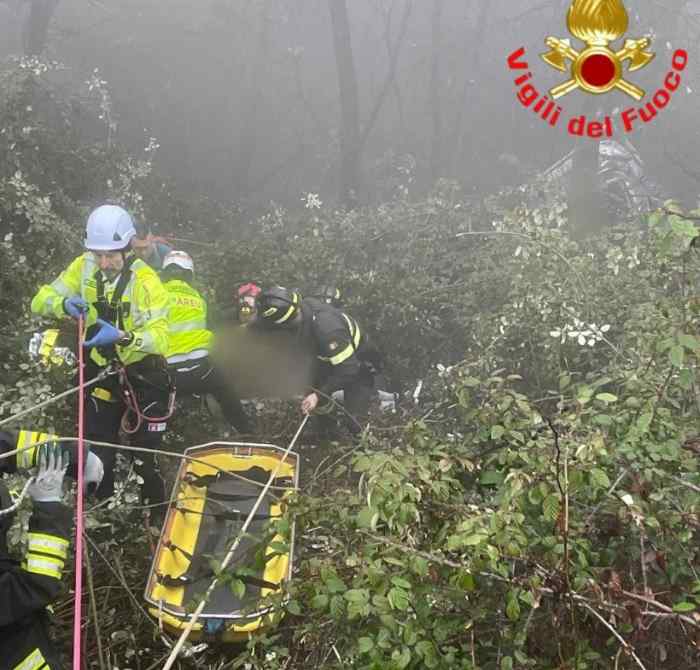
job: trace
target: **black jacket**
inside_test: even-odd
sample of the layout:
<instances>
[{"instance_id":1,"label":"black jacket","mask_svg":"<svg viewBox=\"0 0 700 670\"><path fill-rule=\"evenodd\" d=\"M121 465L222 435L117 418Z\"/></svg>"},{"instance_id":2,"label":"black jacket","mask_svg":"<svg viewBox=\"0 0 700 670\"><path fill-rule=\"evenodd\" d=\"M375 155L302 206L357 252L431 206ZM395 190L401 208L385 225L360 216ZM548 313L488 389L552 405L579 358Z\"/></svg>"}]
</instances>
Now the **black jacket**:
<instances>
[{"instance_id":1,"label":"black jacket","mask_svg":"<svg viewBox=\"0 0 700 670\"><path fill-rule=\"evenodd\" d=\"M317 365L314 377L314 386L324 394L328 395L366 377L366 363L373 362L377 359L375 351L355 320L344 312L320 300L309 298L304 298L301 305L302 321L299 337L304 345L310 348L311 352L317 359Z\"/></svg>"},{"instance_id":2,"label":"black jacket","mask_svg":"<svg viewBox=\"0 0 700 670\"><path fill-rule=\"evenodd\" d=\"M14 560L8 555L5 533L0 531L0 670L14 670L18 667L23 669L61 670L60 658L49 636L49 614L46 607L56 599L62 588L62 574L65 564L73 558L69 553L69 533L72 521L72 515L69 509L59 502L34 502L32 515L29 522L28 548L22 564ZM14 471L16 467L15 458L0 460L1 470ZM0 453L9 447L14 449L14 444L5 444L0 436Z\"/></svg>"}]
</instances>

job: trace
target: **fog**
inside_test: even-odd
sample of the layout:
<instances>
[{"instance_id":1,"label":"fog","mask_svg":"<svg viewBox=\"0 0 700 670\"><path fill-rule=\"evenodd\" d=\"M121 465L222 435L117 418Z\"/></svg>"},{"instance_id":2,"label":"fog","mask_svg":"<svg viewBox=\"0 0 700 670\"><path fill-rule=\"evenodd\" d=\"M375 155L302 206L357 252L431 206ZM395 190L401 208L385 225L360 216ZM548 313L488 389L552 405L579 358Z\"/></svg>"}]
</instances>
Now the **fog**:
<instances>
[{"instance_id":1,"label":"fog","mask_svg":"<svg viewBox=\"0 0 700 670\"><path fill-rule=\"evenodd\" d=\"M520 104L507 56L522 46L537 89L543 92L567 78L541 60L546 35L567 38L566 1L502 0L205 0L195 3L178 0L6 0L0 3L0 56L36 52L67 67L55 76L57 85L83 83L96 76L107 84L84 94L104 106L111 129L93 120L85 123L85 132L99 137L109 132L137 153L154 137L158 140L157 169L176 180L182 192L228 200L249 213L271 201L294 205L307 193L318 193L323 201L356 204L379 202L401 193L421 198L442 178L456 181L466 197L481 198L499 189L529 180L581 143L594 148L596 140L572 138L564 125L553 128ZM626 38L652 37L653 62L627 77L650 93L662 86L675 48L687 49L690 57L679 89L653 123L636 125L630 134L617 127L616 138L625 135L639 152L648 175L663 187L664 194L696 206L699 172L694 159L700 147L700 132L696 121L698 78L696 45L700 34L700 1L685 2L646 2L642 11L625 2L630 16ZM618 113L635 102L620 90L596 97L577 89L559 100L566 116Z\"/></svg>"}]
</instances>

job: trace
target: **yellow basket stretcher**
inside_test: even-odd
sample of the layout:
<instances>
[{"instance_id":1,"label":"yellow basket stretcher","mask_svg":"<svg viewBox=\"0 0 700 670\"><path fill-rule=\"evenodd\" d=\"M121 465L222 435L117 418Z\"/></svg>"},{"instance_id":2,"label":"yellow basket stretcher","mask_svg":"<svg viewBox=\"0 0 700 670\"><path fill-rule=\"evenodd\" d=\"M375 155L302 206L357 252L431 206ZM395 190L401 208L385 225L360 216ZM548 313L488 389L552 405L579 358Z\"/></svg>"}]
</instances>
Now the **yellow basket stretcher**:
<instances>
[{"instance_id":1,"label":"yellow basket stretcher","mask_svg":"<svg viewBox=\"0 0 700 670\"><path fill-rule=\"evenodd\" d=\"M195 460L182 460L145 590L145 600L150 604L149 611L166 628L175 633L181 632L214 577L212 564L219 565L228 552L267 481L284 456L284 450L273 445L217 442L185 450L185 455ZM280 592L283 585L291 579L294 542L294 521L289 519L289 536L284 538L276 532L270 522L285 516L287 499L298 486L299 456L291 451L280 467L272 484L235 553L226 573L245 585L245 593L239 597L225 580L215 589L193 629L189 639L214 639L226 642L246 641L251 634L276 623L280 616L275 607L262 601L266 596Z\"/></svg>"}]
</instances>

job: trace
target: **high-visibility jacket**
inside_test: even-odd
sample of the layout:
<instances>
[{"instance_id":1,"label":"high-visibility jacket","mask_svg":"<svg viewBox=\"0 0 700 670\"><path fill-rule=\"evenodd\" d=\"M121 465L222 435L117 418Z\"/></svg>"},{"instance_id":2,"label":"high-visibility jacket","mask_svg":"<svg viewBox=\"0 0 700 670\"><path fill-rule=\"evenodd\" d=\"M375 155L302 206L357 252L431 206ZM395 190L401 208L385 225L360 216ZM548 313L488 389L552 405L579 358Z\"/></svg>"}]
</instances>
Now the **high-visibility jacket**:
<instances>
[{"instance_id":1,"label":"high-visibility jacket","mask_svg":"<svg viewBox=\"0 0 700 670\"><path fill-rule=\"evenodd\" d=\"M28 546L24 561L20 564L7 555L4 538L0 538L0 649L0 668L10 670L61 670L60 658L49 636L49 614L46 608L59 595L63 570L69 558L69 530L72 516L69 510L59 502L34 502L32 515L29 523Z\"/></svg>"},{"instance_id":2,"label":"high-visibility jacket","mask_svg":"<svg viewBox=\"0 0 700 670\"><path fill-rule=\"evenodd\" d=\"M91 253L87 252L77 258L50 284L42 286L34 297L31 304L32 312L45 316L66 317L63 307L64 299L80 295L90 306L85 322L88 328L95 323L98 317L109 321L122 330L135 334L132 342L126 346L115 345L116 355L125 366L137 362L151 354L165 355L168 347L168 329L167 318L168 296L156 272L140 259L128 257L129 264L124 271L129 273L128 281L122 280L123 292L115 301L115 290L120 284L121 275L111 282L105 280ZM104 366L109 362L96 347L90 350L90 357L98 366ZM98 284L103 287L104 301L98 303Z\"/></svg>"},{"instance_id":3,"label":"high-visibility jacket","mask_svg":"<svg viewBox=\"0 0 700 670\"><path fill-rule=\"evenodd\" d=\"M169 344L166 356L169 363L174 363L201 358L209 354L213 338L213 333L207 329L207 303L198 291L186 282L178 279L174 279L163 283L169 298L168 319Z\"/></svg>"}]
</instances>

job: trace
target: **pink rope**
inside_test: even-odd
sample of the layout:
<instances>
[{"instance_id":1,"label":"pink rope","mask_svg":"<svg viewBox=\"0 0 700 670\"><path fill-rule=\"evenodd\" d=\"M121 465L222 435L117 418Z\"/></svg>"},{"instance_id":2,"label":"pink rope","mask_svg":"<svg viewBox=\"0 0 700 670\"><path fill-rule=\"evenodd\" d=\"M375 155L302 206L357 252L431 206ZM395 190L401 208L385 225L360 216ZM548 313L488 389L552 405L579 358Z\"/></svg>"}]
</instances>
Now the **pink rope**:
<instances>
[{"instance_id":1,"label":"pink rope","mask_svg":"<svg viewBox=\"0 0 700 670\"><path fill-rule=\"evenodd\" d=\"M84 465L84 362L83 339L83 319L82 314L78 320L78 348L79 370L78 419L78 452L76 518L75 577L75 597L73 647L73 670L81 670L81 648L82 594L83 533L84 524L83 515Z\"/></svg>"}]
</instances>

